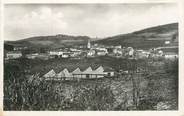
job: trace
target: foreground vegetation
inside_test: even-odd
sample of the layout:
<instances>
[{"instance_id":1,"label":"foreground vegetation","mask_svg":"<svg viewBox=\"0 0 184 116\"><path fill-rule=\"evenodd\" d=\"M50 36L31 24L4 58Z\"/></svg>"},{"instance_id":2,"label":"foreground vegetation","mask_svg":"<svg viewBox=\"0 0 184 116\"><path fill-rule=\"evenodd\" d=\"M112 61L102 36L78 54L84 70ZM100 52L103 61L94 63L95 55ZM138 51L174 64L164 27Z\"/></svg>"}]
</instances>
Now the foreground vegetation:
<instances>
[{"instance_id":1,"label":"foreground vegetation","mask_svg":"<svg viewBox=\"0 0 184 116\"><path fill-rule=\"evenodd\" d=\"M59 59L51 61L46 61L22 59L17 60L13 61L5 62L4 69L4 110L177 110L178 100L177 102L178 90L178 61L176 60L172 61L168 60L153 61L155 60L148 61L140 60L140 61L124 59L115 59L107 57L102 57L94 59L70 60ZM113 67L117 72L122 69L131 71L126 75L119 75L116 77L110 78L106 78L95 80L83 80L79 82L71 81L62 81L58 82L54 81L46 81L36 73L46 69L47 68L51 68L55 66L57 68L63 65L71 65L76 63L85 65L102 63L100 65L107 65ZM143 67L145 71L141 73L136 73L137 67ZM36 72L34 76L29 75L29 71L32 72Z\"/></svg>"}]
</instances>

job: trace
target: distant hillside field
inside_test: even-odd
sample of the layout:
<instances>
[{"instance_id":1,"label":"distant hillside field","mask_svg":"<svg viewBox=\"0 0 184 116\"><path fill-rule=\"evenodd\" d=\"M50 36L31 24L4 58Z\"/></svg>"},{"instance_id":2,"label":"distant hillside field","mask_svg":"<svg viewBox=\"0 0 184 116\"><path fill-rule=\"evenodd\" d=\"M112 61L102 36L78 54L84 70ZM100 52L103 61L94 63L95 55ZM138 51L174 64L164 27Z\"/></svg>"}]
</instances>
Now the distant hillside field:
<instances>
[{"instance_id":1,"label":"distant hillside field","mask_svg":"<svg viewBox=\"0 0 184 116\"><path fill-rule=\"evenodd\" d=\"M63 47L77 45L84 44L88 43L87 42L90 38L87 36L77 36L61 35L58 35L54 36L40 36L27 38L22 40L14 41L8 41L4 43L7 44L8 44L16 46L18 45L31 47L36 48L49 48L51 49Z\"/></svg>"},{"instance_id":2,"label":"distant hillside field","mask_svg":"<svg viewBox=\"0 0 184 116\"><path fill-rule=\"evenodd\" d=\"M178 23L171 23L173 24L162 25L154 27L149 28L131 33L114 36L105 38L91 38L87 36L73 36L58 34L60 35L50 36L40 36L27 38L22 40L14 41L6 41L5 44L9 44L15 46L19 45L26 46L34 48L47 48L51 49L63 47L70 47L76 45L82 45L87 44L88 39L89 40L94 41L91 43L95 43L107 45L121 45L125 47L129 47L130 46L136 48L147 49L155 47L174 46L178 46ZM172 42L168 45L165 44L165 41L169 41Z\"/></svg>"},{"instance_id":3,"label":"distant hillside field","mask_svg":"<svg viewBox=\"0 0 184 116\"><path fill-rule=\"evenodd\" d=\"M135 48L140 48L145 49L155 47L172 46L177 46L178 44L178 23L172 23L174 24L170 24L153 27L138 31L132 33L119 35L111 37L105 38L102 40L100 40L95 42L107 45L119 45L119 44L123 46L127 47L131 46ZM165 44L165 41L170 41L172 42L168 45Z\"/></svg>"}]
</instances>

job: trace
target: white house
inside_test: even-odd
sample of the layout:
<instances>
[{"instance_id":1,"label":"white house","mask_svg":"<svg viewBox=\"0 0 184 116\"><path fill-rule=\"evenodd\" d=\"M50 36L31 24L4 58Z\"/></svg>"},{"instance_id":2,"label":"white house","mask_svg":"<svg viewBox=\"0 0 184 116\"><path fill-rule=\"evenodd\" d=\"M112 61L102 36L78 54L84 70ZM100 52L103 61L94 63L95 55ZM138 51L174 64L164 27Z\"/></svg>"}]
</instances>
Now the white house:
<instances>
[{"instance_id":1,"label":"white house","mask_svg":"<svg viewBox=\"0 0 184 116\"><path fill-rule=\"evenodd\" d=\"M19 51L11 51L6 54L7 59L16 59L22 57L22 53Z\"/></svg>"},{"instance_id":2,"label":"white house","mask_svg":"<svg viewBox=\"0 0 184 116\"><path fill-rule=\"evenodd\" d=\"M165 58L168 59L174 59L178 58L178 54L171 52L168 52L164 53Z\"/></svg>"},{"instance_id":3,"label":"white house","mask_svg":"<svg viewBox=\"0 0 184 116\"><path fill-rule=\"evenodd\" d=\"M14 46L13 50L17 51L18 50L24 50L28 48L25 46Z\"/></svg>"},{"instance_id":4,"label":"white house","mask_svg":"<svg viewBox=\"0 0 184 116\"><path fill-rule=\"evenodd\" d=\"M165 44L170 44L170 41L165 41Z\"/></svg>"},{"instance_id":5,"label":"white house","mask_svg":"<svg viewBox=\"0 0 184 116\"><path fill-rule=\"evenodd\" d=\"M103 56L107 54L107 52L103 50L96 50L96 54L99 56Z\"/></svg>"},{"instance_id":6,"label":"white house","mask_svg":"<svg viewBox=\"0 0 184 116\"><path fill-rule=\"evenodd\" d=\"M67 52L65 52L62 54L62 58L66 58L70 57L71 53Z\"/></svg>"},{"instance_id":7,"label":"white house","mask_svg":"<svg viewBox=\"0 0 184 116\"><path fill-rule=\"evenodd\" d=\"M49 55L55 55L59 56L63 54L63 51L59 50L51 50L53 51L49 51Z\"/></svg>"},{"instance_id":8,"label":"white house","mask_svg":"<svg viewBox=\"0 0 184 116\"><path fill-rule=\"evenodd\" d=\"M28 54L25 56L29 59L34 59L40 54L36 53L33 53L35 54Z\"/></svg>"},{"instance_id":9,"label":"white house","mask_svg":"<svg viewBox=\"0 0 184 116\"><path fill-rule=\"evenodd\" d=\"M114 46L114 48L118 48L121 49L123 47L120 45L116 46Z\"/></svg>"},{"instance_id":10,"label":"white house","mask_svg":"<svg viewBox=\"0 0 184 116\"><path fill-rule=\"evenodd\" d=\"M122 55L123 53L121 48L114 48L113 51L114 54L118 54Z\"/></svg>"},{"instance_id":11,"label":"white house","mask_svg":"<svg viewBox=\"0 0 184 116\"><path fill-rule=\"evenodd\" d=\"M96 50L91 50L93 49L87 51L87 56L90 56L88 57L93 56L94 56L96 52L94 51Z\"/></svg>"},{"instance_id":12,"label":"white house","mask_svg":"<svg viewBox=\"0 0 184 116\"><path fill-rule=\"evenodd\" d=\"M134 54L134 49L132 47L128 47L127 49L128 51L128 55L132 57Z\"/></svg>"}]
</instances>

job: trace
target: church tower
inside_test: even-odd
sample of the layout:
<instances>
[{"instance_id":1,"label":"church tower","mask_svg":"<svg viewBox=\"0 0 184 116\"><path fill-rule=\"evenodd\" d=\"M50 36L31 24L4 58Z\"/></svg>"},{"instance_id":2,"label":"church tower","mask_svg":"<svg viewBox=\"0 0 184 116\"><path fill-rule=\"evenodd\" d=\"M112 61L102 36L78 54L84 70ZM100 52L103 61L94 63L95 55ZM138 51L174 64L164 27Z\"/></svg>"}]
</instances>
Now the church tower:
<instances>
[{"instance_id":1,"label":"church tower","mask_svg":"<svg viewBox=\"0 0 184 116\"><path fill-rule=\"evenodd\" d=\"M90 40L88 40L87 47L89 50L91 47L91 45Z\"/></svg>"}]
</instances>

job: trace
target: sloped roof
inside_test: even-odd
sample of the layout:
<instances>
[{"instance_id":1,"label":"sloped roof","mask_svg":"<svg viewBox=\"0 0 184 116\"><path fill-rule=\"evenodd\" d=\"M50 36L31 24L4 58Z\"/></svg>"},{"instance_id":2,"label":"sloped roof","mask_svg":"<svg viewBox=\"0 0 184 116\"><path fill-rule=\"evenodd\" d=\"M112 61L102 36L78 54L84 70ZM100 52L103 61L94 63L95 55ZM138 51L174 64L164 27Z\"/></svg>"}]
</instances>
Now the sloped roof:
<instances>
[{"instance_id":1,"label":"sloped roof","mask_svg":"<svg viewBox=\"0 0 184 116\"><path fill-rule=\"evenodd\" d=\"M81 70L78 68L77 68L71 73L76 74L81 73Z\"/></svg>"},{"instance_id":2,"label":"sloped roof","mask_svg":"<svg viewBox=\"0 0 184 116\"><path fill-rule=\"evenodd\" d=\"M104 68L101 66L99 66L99 67L91 73L96 74L103 74L104 72Z\"/></svg>"},{"instance_id":3,"label":"sloped roof","mask_svg":"<svg viewBox=\"0 0 184 116\"><path fill-rule=\"evenodd\" d=\"M62 71L58 73L57 76L58 77L64 77L65 75L63 71Z\"/></svg>"},{"instance_id":4,"label":"sloped roof","mask_svg":"<svg viewBox=\"0 0 184 116\"><path fill-rule=\"evenodd\" d=\"M105 69L101 66L99 66L95 71L99 72L103 72L104 70Z\"/></svg>"},{"instance_id":5,"label":"sloped roof","mask_svg":"<svg viewBox=\"0 0 184 116\"><path fill-rule=\"evenodd\" d=\"M93 72L93 71L91 67L88 67L87 69L82 72L84 73L88 73L86 74L91 73Z\"/></svg>"},{"instance_id":6,"label":"sloped roof","mask_svg":"<svg viewBox=\"0 0 184 116\"><path fill-rule=\"evenodd\" d=\"M54 77L56 74L54 70L53 69L51 70L47 73L43 76L45 77Z\"/></svg>"},{"instance_id":7,"label":"sloped roof","mask_svg":"<svg viewBox=\"0 0 184 116\"><path fill-rule=\"evenodd\" d=\"M65 77L72 77L72 74L70 73L69 72L66 68L61 72L63 72Z\"/></svg>"}]
</instances>

